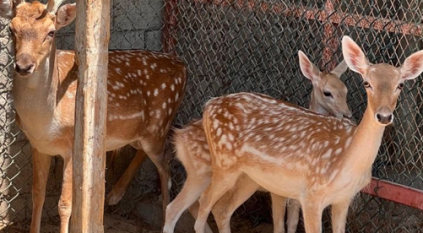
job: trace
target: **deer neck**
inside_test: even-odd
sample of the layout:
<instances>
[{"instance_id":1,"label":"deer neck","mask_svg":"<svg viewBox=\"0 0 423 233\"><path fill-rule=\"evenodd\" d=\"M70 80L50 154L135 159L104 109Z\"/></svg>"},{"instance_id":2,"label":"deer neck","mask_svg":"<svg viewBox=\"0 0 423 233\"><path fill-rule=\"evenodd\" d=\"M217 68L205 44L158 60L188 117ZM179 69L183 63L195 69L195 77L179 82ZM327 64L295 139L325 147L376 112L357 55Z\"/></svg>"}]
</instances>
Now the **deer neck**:
<instances>
[{"instance_id":1,"label":"deer neck","mask_svg":"<svg viewBox=\"0 0 423 233\"><path fill-rule=\"evenodd\" d=\"M40 63L36 71L28 76L23 77L16 73L13 82L13 88L12 92L14 99L14 104L22 124L23 130L34 130L38 126L38 130L42 130L43 127L51 122L53 118L56 105L56 99L58 87L58 82L57 74L55 74L55 57L56 49L52 48L50 55Z\"/></svg>"},{"instance_id":2,"label":"deer neck","mask_svg":"<svg viewBox=\"0 0 423 233\"><path fill-rule=\"evenodd\" d=\"M370 170L375 159L377 155L382 139L385 127L377 123L374 118L374 114L367 108L360 123L357 127L353 135L351 143L348 147L346 152L345 165L344 163L345 169L344 171L351 172L354 174L364 174Z\"/></svg>"},{"instance_id":3,"label":"deer neck","mask_svg":"<svg viewBox=\"0 0 423 233\"><path fill-rule=\"evenodd\" d=\"M313 90L311 94L311 97L309 107L310 110L320 114L327 115L329 115L329 113L320 103L319 98L317 94L317 93L313 87Z\"/></svg>"}]
</instances>

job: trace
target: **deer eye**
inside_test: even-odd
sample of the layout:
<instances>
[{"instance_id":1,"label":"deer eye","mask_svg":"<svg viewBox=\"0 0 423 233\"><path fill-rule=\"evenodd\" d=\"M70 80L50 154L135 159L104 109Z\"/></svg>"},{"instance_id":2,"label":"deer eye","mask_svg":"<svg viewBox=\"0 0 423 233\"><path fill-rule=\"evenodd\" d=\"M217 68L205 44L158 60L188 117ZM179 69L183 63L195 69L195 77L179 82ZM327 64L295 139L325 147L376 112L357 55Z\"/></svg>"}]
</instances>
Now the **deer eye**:
<instances>
[{"instance_id":1,"label":"deer eye","mask_svg":"<svg viewBox=\"0 0 423 233\"><path fill-rule=\"evenodd\" d=\"M400 90L402 90L404 87L404 83L400 83L397 88Z\"/></svg>"},{"instance_id":2,"label":"deer eye","mask_svg":"<svg viewBox=\"0 0 423 233\"><path fill-rule=\"evenodd\" d=\"M53 31L49 31L47 35L47 36L52 37L54 36L55 32L55 30L51 30Z\"/></svg>"},{"instance_id":3,"label":"deer eye","mask_svg":"<svg viewBox=\"0 0 423 233\"><path fill-rule=\"evenodd\" d=\"M324 96L329 97L333 97L331 93L332 92L325 91L323 92Z\"/></svg>"},{"instance_id":4,"label":"deer eye","mask_svg":"<svg viewBox=\"0 0 423 233\"><path fill-rule=\"evenodd\" d=\"M364 80L363 84L365 88L370 88L371 86L369 82L365 81Z\"/></svg>"}]
</instances>

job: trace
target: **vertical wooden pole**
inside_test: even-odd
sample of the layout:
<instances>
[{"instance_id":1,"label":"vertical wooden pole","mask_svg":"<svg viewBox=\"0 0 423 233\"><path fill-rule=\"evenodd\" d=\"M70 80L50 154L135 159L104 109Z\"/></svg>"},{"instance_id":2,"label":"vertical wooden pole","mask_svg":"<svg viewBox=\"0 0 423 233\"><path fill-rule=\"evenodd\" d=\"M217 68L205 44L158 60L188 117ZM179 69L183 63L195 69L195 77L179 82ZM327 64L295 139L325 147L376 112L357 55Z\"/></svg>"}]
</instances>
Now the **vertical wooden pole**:
<instances>
[{"instance_id":1,"label":"vertical wooden pole","mask_svg":"<svg viewBox=\"0 0 423 233\"><path fill-rule=\"evenodd\" d=\"M77 11L76 24L76 59L79 66L78 77L78 86L76 100L76 109L75 140L73 155L73 203L70 232L87 233L104 233L103 225L105 181L105 147L107 102L107 77L108 55L108 45L110 34L110 0L76 0Z\"/></svg>"}]
</instances>

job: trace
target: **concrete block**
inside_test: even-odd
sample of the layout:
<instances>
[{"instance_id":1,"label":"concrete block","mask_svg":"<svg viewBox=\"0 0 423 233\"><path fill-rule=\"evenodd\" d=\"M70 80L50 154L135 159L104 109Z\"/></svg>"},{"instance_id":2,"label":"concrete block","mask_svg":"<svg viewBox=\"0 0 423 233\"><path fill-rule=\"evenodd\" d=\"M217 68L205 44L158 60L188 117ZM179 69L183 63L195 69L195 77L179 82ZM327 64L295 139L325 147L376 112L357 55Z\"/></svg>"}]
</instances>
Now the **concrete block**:
<instances>
[{"instance_id":1,"label":"concrete block","mask_svg":"<svg viewBox=\"0 0 423 233\"><path fill-rule=\"evenodd\" d=\"M146 50L155 51L160 51L162 47L162 34L161 30L157 30L153 31L148 31L145 33L146 43Z\"/></svg>"},{"instance_id":2,"label":"concrete block","mask_svg":"<svg viewBox=\"0 0 423 233\"><path fill-rule=\"evenodd\" d=\"M116 32L111 35L109 46L110 49L123 49L121 50L130 49L144 49L145 45L144 31L132 31L130 32Z\"/></svg>"}]
</instances>

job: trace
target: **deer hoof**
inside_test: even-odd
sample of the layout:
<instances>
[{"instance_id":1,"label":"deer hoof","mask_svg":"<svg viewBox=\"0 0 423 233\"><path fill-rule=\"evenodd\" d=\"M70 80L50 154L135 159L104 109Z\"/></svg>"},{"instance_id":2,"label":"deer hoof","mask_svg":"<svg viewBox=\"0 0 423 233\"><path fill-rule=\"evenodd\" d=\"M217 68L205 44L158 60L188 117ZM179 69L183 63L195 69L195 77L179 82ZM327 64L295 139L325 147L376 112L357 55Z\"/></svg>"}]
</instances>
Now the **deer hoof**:
<instances>
[{"instance_id":1,"label":"deer hoof","mask_svg":"<svg viewBox=\"0 0 423 233\"><path fill-rule=\"evenodd\" d=\"M114 205L118 204L121 200L125 192L120 192L113 189L112 190L108 195L107 193L107 198L106 198L108 206L109 205Z\"/></svg>"}]
</instances>

